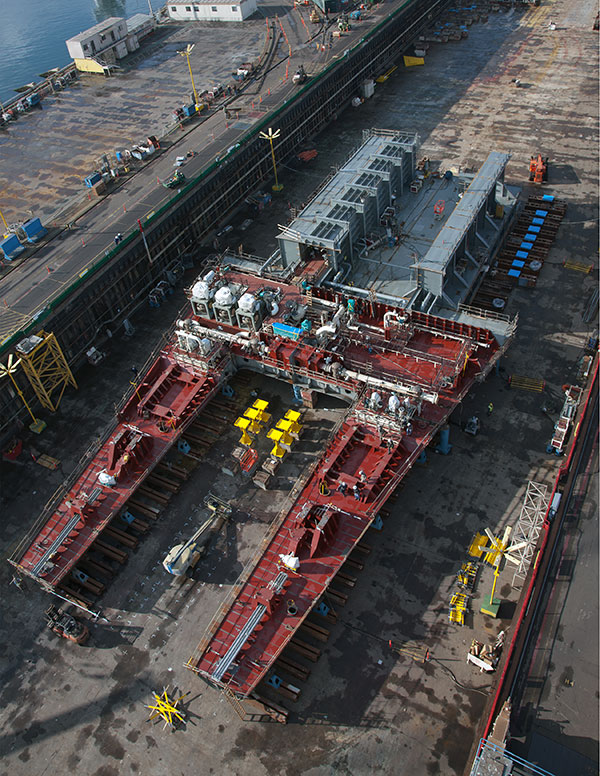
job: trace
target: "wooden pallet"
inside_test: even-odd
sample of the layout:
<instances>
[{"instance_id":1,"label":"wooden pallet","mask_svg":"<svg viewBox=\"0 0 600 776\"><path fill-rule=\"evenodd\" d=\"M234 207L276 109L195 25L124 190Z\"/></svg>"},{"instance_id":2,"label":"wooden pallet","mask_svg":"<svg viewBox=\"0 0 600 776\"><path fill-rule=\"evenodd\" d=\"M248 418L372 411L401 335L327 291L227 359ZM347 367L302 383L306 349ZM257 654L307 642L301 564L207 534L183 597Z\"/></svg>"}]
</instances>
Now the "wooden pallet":
<instances>
[{"instance_id":1,"label":"wooden pallet","mask_svg":"<svg viewBox=\"0 0 600 776\"><path fill-rule=\"evenodd\" d=\"M589 274L593 268L593 264L586 264L566 259L563 263L564 268L584 273L585 274Z\"/></svg>"},{"instance_id":2,"label":"wooden pallet","mask_svg":"<svg viewBox=\"0 0 600 776\"><path fill-rule=\"evenodd\" d=\"M516 375L511 375L509 382L510 387L512 388L537 392L542 392L545 387L545 381L538 378L532 378Z\"/></svg>"},{"instance_id":3,"label":"wooden pallet","mask_svg":"<svg viewBox=\"0 0 600 776\"><path fill-rule=\"evenodd\" d=\"M60 465L60 460L56 459L45 454L37 456L36 463L45 467L51 470L56 470Z\"/></svg>"}]
</instances>

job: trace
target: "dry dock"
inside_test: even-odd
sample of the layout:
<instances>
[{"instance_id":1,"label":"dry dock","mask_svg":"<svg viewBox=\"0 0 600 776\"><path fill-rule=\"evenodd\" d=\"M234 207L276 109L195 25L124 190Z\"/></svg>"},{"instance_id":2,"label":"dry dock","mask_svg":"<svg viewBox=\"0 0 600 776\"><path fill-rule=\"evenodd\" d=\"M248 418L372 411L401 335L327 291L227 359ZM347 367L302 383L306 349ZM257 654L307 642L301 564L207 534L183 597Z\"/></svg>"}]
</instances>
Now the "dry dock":
<instances>
[{"instance_id":1,"label":"dry dock","mask_svg":"<svg viewBox=\"0 0 600 776\"><path fill-rule=\"evenodd\" d=\"M397 72L360 109L348 109L314 142L320 154L315 167L285 171L286 201L303 203L332 165L342 161L368 126L397 126L419 129L425 154L453 165L479 166L491 149L512 152L507 179L525 187L529 157L539 150L552 157L547 189L569 205L536 289L517 288L510 297L508 312L519 312L519 334L499 373L466 398L462 419L478 413L483 425L475 439L451 427L452 455L430 456L428 465L412 471L392 507L383 532L369 535L371 552L292 713L288 726L241 722L225 699L182 668L201 630L255 548L298 469L292 469L278 490L266 493L246 487L219 472L231 437L225 434L147 536L102 600L108 622L91 623L91 642L83 648L58 639L44 628L42 613L47 601L35 588L16 589L8 565L0 567L3 595L0 773L39 775L75 770L94 776L177 773L295 774L460 774L465 768L492 680L464 662L471 639L492 637L511 620L493 621L477 613L463 629L448 624L448 597L472 534L486 526L500 531L517 517L528 480L551 485L561 461L545 452L561 397L561 386L574 380L583 348L597 324L582 317L597 276L563 267L566 256L580 264L597 261L597 33L592 32L593 3L557 0L520 15L512 11L491 15L487 24L471 26L468 39L429 49L424 68ZM4 556L109 418L114 401L128 386L131 365L143 363L159 335L173 321L182 300L174 295L158 310L146 311L134 321L138 331L132 340L112 340L107 360L81 374L79 393L69 393L42 438L25 439L27 456L32 449L60 459L62 468L52 472L23 457L24 467L1 463ZM561 673L542 695L545 735L588 757L597 751L597 700L589 690L598 680L596 648L579 635L585 627L575 612L571 652L552 661ZM173 586L159 565L165 549L192 528L204 493L213 488L237 502L238 521L199 567L195 585ZM187 691L188 729L172 734L148 723L145 705L165 685ZM264 210L247 231L230 233L230 241L267 256L289 211L283 200ZM311 417L315 436L303 453L308 461L341 410L324 400ZM240 402L256 388L282 408L291 406L288 385L239 383ZM508 388L510 374L545 380L545 394ZM597 584L584 591L591 632L597 633ZM583 492L583 537L592 536L596 513ZM498 584L506 603L517 600L510 572ZM582 728L571 729L565 720L573 704L581 708ZM420 664L410 653L427 645L434 659ZM597 557L588 550L589 578L597 573ZM477 590L481 598L492 583L486 576ZM557 30L549 32L548 18L557 19ZM495 409L488 419L485 409L491 400ZM389 640L406 648L391 652ZM526 88L514 88L517 76Z\"/></svg>"}]
</instances>

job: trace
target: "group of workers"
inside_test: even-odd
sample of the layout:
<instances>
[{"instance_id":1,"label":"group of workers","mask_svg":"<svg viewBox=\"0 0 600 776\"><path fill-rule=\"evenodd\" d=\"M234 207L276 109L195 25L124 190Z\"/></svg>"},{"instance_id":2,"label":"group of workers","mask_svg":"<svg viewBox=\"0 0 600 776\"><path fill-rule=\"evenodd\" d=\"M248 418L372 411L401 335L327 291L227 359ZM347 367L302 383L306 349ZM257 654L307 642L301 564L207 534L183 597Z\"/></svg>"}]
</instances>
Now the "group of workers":
<instances>
[{"instance_id":1,"label":"group of workers","mask_svg":"<svg viewBox=\"0 0 600 776\"><path fill-rule=\"evenodd\" d=\"M360 484L357 481L352 487L352 492L353 496L356 501L361 501L365 500L365 496L363 495L362 491L368 480L366 473L361 469L358 473ZM348 483L341 479L336 490L343 496L346 496L348 489Z\"/></svg>"}]
</instances>

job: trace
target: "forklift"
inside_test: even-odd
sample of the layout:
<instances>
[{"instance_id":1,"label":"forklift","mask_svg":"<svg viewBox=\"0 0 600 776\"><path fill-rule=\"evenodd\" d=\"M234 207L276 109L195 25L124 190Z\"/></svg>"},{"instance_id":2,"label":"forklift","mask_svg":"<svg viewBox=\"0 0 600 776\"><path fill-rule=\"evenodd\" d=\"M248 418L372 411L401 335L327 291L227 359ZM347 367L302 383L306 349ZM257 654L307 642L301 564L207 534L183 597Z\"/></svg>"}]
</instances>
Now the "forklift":
<instances>
[{"instance_id":1,"label":"forklift","mask_svg":"<svg viewBox=\"0 0 600 776\"><path fill-rule=\"evenodd\" d=\"M548 164L549 160L548 157L543 157L539 152L536 157L531 155L529 169L529 181L540 184L547 182L548 178Z\"/></svg>"},{"instance_id":2,"label":"forklift","mask_svg":"<svg viewBox=\"0 0 600 776\"><path fill-rule=\"evenodd\" d=\"M296 72L293 76L292 81L295 84L299 85L305 83L307 79L307 74L305 70L303 65L300 65Z\"/></svg>"},{"instance_id":3,"label":"forklift","mask_svg":"<svg viewBox=\"0 0 600 776\"><path fill-rule=\"evenodd\" d=\"M80 622L74 616L51 604L45 612L48 628L58 635L80 645L84 644L88 639L89 635L89 631L88 627Z\"/></svg>"},{"instance_id":4,"label":"forklift","mask_svg":"<svg viewBox=\"0 0 600 776\"><path fill-rule=\"evenodd\" d=\"M209 540L213 533L218 533L234 511L231 505L211 493L204 498L204 504L212 514L193 535L187 542L173 546L164 559L163 566L167 572L174 576L191 576L195 566L206 550Z\"/></svg>"}]
</instances>

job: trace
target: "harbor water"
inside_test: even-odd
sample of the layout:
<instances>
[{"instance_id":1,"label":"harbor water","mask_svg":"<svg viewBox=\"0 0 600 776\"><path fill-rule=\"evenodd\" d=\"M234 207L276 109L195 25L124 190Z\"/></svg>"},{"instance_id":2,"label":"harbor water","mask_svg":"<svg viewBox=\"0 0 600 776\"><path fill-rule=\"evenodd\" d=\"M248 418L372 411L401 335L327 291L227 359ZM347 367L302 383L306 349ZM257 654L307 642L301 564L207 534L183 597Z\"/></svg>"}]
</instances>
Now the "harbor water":
<instances>
[{"instance_id":1,"label":"harbor water","mask_svg":"<svg viewBox=\"0 0 600 776\"><path fill-rule=\"evenodd\" d=\"M70 60L65 43L67 39L111 16L131 17L136 13L149 13L149 0L1 0L0 39L0 101L5 101L17 95L15 89L28 83L41 81L40 74L53 68L67 65ZM157 10L164 4L163 0L150 0L153 9Z\"/></svg>"}]
</instances>

